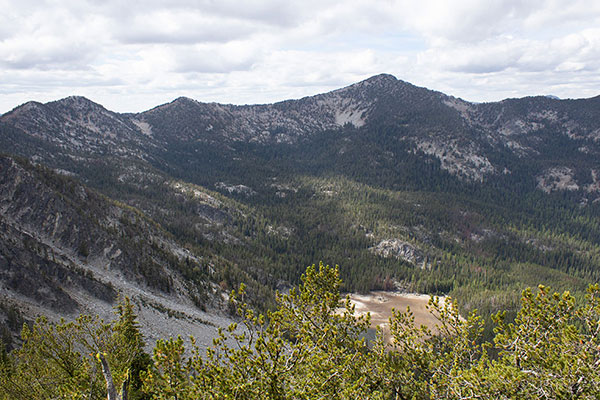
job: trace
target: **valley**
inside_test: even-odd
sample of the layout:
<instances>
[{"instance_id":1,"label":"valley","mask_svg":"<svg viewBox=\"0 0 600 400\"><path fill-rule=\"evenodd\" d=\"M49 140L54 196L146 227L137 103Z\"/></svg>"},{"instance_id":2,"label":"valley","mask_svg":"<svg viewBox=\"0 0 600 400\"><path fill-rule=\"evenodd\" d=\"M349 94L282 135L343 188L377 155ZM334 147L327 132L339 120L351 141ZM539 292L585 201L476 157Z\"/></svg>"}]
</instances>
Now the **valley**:
<instances>
[{"instance_id":1,"label":"valley","mask_svg":"<svg viewBox=\"0 0 600 400\"><path fill-rule=\"evenodd\" d=\"M208 330L232 320L226 297L242 283L247 284L247 301L264 311L274 306L274 290L285 292L299 284L306 267L320 261L339 266L343 292L399 291L455 297L463 315L477 308L486 318L501 308L515 314L522 289L542 284L581 295L588 284L600 281L600 193L596 180L600 150L598 135L600 98L568 100L533 97L480 104L470 103L383 74L329 93L272 104L243 106L225 105L180 98L141 113L119 114L80 96L43 104L32 101L0 116L1 179L0 220L4 227L0 243L0 284L6 309L19 308L28 321L41 314L71 318L79 312L97 312L106 316L120 296L132 296L149 337L193 333L197 324L201 344L211 343ZM31 282L35 290L25 290L21 282ZM152 317L157 311L168 316L160 320ZM368 306L386 308L391 301Z\"/></svg>"}]
</instances>

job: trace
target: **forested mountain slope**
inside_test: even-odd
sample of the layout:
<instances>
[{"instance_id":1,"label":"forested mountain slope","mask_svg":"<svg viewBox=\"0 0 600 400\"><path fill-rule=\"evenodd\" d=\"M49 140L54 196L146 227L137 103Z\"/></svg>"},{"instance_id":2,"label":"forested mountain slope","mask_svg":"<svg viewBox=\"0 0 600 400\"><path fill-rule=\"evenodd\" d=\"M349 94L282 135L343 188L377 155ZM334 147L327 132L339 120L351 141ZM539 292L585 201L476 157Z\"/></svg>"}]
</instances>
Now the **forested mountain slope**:
<instances>
[{"instance_id":1,"label":"forested mountain slope","mask_svg":"<svg viewBox=\"0 0 600 400\"><path fill-rule=\"evenodd\" d=\"M178 246L190 252L190 268L170 266L181 275L181 282L192 282L226 291L243 282L250 282L249 296L270 305L272 288L286 289L297 282L305 267L320 260L339 265L345 290L397 289L430 293L449 293L458 298L464 309L514 307L523 287L545 283L559 289L581 290L600 277L599 175L600 99L562 100L534 97L482 104L471 103L404 82L389 75L380 75L329 93L267 105L229 105L199 102L185 97L138 114L118 114L79 96L45 104L29 102L0 117L0 146L4 152L19 155L69 177L70 185L84 184L142 215L150 222L139 227L140 245L152 248L153 228L165 233ZM147 259L131 261L129 277L150 286L155 278L158 290L171 289L163 273L143 275ZM113 208L102 205L94 215L99 222L110 216ZM32 208L44 211L42 205L35 203ZM45 232L41 223L33 231ZM118 240L131 240L131 232Z\"/></svg>"},{"instance_id":2,"label":"forested mountain slope","mask_svg":"<svg viewBox=\"0 0 600 400\"><path fill-rule=\"evenodd\" d=\"M75 316L85 312L110 317L114 303L126 294L136 301L148 334L155 338L170 334L174 326L180 326L209 340L216 323L223 323L227 320L218 316L222 301L221 290L212 282L216 273L207 257L200 257L182 246L154 222L134 208L112 201L72 179L12 157L0 156L0 285L2 296L3 321L7 323L2 332L5 343L11 340L6 328L21 330L16 326L10 326L6 318L15 307L22 312L21 318L31 319L41 314L54 318Z\"/></svg>"}]
</instances>

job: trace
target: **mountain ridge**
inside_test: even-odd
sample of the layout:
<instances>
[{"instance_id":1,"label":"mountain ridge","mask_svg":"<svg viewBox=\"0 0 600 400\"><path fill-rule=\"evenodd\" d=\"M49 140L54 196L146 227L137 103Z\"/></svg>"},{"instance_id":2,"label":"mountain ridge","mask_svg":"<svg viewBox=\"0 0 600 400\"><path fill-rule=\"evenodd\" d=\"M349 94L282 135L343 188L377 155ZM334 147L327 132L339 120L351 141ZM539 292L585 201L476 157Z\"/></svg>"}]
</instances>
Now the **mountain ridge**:
<instances>
[{"instance_id":1,"label":"mountain ridge","mask_svg":"<svg viewBox=\"0 0 600 400\"><path fill-rule=\"evenodd\" d=\"M600 278L600 231L597 219L600 214L600 138L599 97L580 100L556 100L538 96L476 104L401 81L390 75L378 75L350 86L319 95L265 105L231 105L201 102L181 97L142 113L116 113L77 95L45 104L31 102L0 117L0 149L27 159L37 168L49 167L54 180L67 179L52 201L72 198L71 188L84 187L102 194L116 204L101 203L96 219L103 220L117 205L158 227L139 225L143 234L128 233L146 253L168 254L175 246L179 255L189 250L189 261L173 262L183 276L180 282L226 292L246 281L250 299L268 307L274 287L284 291L298 282L307 265L320 261L340 264L346 291L396 290L457 295L467 310L506 303L527 284L554 283L581 288L584 282ZM30 211L39 223L32 231L44 232L44 221L56 213L35 202L35 190L18 205L34 204ZM39 260L35 247L19 246L25 259ZM144 283L144 275L131 274L123 278L136 288ZM162 250L153 237L164 235L171 245ZM13 242L23 243L23 233L16 229ZM106 239L121 243L122 238L109 232ZM12 219L8 210L1 209L0 218ZM9 253L10 237L0 240ZM80 200L73 200L79 209L86 209ZM89 226L84 217L75 226ZM69 246L74 253L79 245Z\"/></svg>"},{"instance_id":2,"label":"mountain ridge","mask_svg":"<svg viewBox=\"0 0 600 400\"><path fill-rule=\"evenodd\" d=\"M157 224L136 209L115 202L67 177L56 174L46 169L12 157L0 155L0 281L3 305L17 305L28 321L44 314L54 320L65 317L72 318L81 313L99 314L102 318L111 319L113 304L127 295L136 303L147 334L154 339L170 334L169 321L175 315L179 321L172 322L197 335L204 346L210 340L214 326L226 324L228 319L223 311L221 293L210 280L210 262L184 248ZM195 280L189 278L190 265L195 266Z\"/></svg>"},{"instance_id":3,"label":"mountain ridge","mask_svg":"<svg viewBox=\"0 0 600 400\"><path fill-rule=\"evenodd\" d=\"M30 100L22 104L16 106L12 109L0 115L1 116L7 116L20 108L32 103L39 105L45 105L55 103L59 103L75 99L80 99L84 101L101 107L107 111L118 114L125 115L139 115L157 108L177 102L179 100L188 100L197 103L211 105L215 104L224 106L241 107L267 106L290 102L296 102L341 91L346 91L353 88L359 88L367 85L371 83L378 83L382 82L397 83L420 89L424 89L430 92L441 94L446 97L456 99L462 102L474 105L487 104L496 104L508 101L530 99L543 98L554 101L582 101L596 99L600 99L600 95L583 98L562 98L552 95L531 95L520 97L509 97L501 100L480 102L466 100L460 97L446 94L440 91L429 89L425 87L415 85L409 82L397 78L393 75L388 73L381 73L372 76L361 81L336 89L327 92L304 96L299 98L282 100L270 103L249 103L243 104L211 102L204 102L200 100L185 96L180 96L169 102L157 105L147 110L136 112L121 112L107 109L102 105L81 95L70 95L66 97L44 103L34 100Z\"/></svg>"},{"instance_id":4,"label":"mountain ridge","mask_svg":"<svg viewBox=\"0 0 600 400\"><path fill-rule=\"evenodd\" d=\"M360 129L395 130L399 140L409 143L413 149L437 158L444 169L462 179L479 181L511 170L510 166L490 162L489 145L493 153L508 153L520 158L540 154L535 145L544 140L540 133L551 131L580 141L582 151L599 154L600 150L596 143L600 130L586 122L597 106L600 95L589 99L557 100L542 96L509 99L488 103L473 103L401 81L388 74L380 74L349 86L325 93L270 104L244 105L205 103L182 97L140 113L121 114L106 110L103 106L82 97L73 96L45 104L29 102L0 117L1 123L11 125L47 142L84 149L92 153L123 155L140 159L151 159L149 147L166 149L165 142L179 142L182 146L190 142L220 143L223 147L235 142L271 144L276 143L294 144L320 133L339 131L347 125ZM66 109L72 115L68 118L64 117ZM88 113L87 120L82 113ZM37 133L36 129L47 133Z\"/></svg>"}]
</instances>

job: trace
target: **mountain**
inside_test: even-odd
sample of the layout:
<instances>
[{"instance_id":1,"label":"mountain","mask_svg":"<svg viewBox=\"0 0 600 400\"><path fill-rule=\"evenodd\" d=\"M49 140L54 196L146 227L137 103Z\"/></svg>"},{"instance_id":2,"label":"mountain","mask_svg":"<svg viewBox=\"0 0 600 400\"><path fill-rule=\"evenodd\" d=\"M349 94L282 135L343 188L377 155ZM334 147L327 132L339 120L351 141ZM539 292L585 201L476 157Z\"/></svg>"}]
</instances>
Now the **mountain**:
<instances>
[{"instance_id":1,"label":"mountain","mask_svg":"<svg viewBox=\"0 0 600 400\"><path fill-rule=\"evenodd\" d=\"M202 103L186 98L178 98L172 102L138 114L116 114L82 97L72 97L45 104L29 102L0 117L3 128L4 148L11 152L37 157L52 165L66 165L69 161L60 158L112 156L127 159L143 160L162 168L188 168L181 165L203 152L198 147L216 147L219 153L231 153L234 144L278 144L299 145L320 135L340 136L345 129L352 128L365 134L385 135L388 143L399 142L410 151L432 156L439 161L443 169L464 180L481 181L494 176L511 173L525 159L530 165L533 160L536 168L532 171L543 189L554 190L579 188L596 193L598 188L595 178L594 159L599 150L600 131L595 114L600 104L600 97L581 100L558 100L542 96L480 104L471 103L409 84L384 74L329 93L267 105L240 106ZM559 174L572 184L554 186L545 182ZM167 158L174 152L178 153L179 163ZM7 143L16 134L18 139Z\"/></svg>"},{"instance_id":2,"label":"mountain","mask_svg":"<svg viewBox=\"0 0 600 400\"><path fill-rule=\"evenodd\" d=\"M56 318L86 313L112 319L112 305L121 297L129 296L138 304L140 319L146 327L153 327L146 333L153 339L171 334L171 325L178 325L208 341L213 333L215 324L224 324L228 318L219 316L221 292L210 280L212 266L207 258L200 258L182 246L155 223L137 210L111 200L69 178L22 160L0 155L0 285L3 294L2 309L9 310L16 305L27 320L41 314Z\"/></svg>"},{"instance_id":3,"label":"mountain","mask_svg":"<svg viewBox=\"0 0 600 400\"><path fill-rule=\"evenodd\" d=\"M307 265L320 261L339 264L345 290L397 289L427 293L449 293L462 301L464 310L511 308L523 287L543 283L577 292L600 277L600 186L599 179L600 99L560 100L542 96L476 104L413 85L384 74L329 93L267 105L225 105L180 98L142 113L118 114L79 96L43 104L29 101L0 117L0 145L4 152L29 159L29 164L7 155L6 171L25 170L5 176L7 188L14 188L24 175L41 188L23 191L18 201L7 195L1 218L12 223L2 241L5 254L28 232L40 248L50 244L58 210L46 208L48 204L63 204L63 210L86 210L79 213L70 212L62 251L75 255L72 263L86 272L97 258L108 264L112 249L120 248L126 263L117 268L126 283L149 293L158 291L168 299L186 298L213 315L219 315L219 297L242 282L249 282L249 300L265 308L271 304L273 288L285 290L298 282ZM40 293L51 293L65 313L80 310L87 301L77 302L70 288L51 278ZM29 256L32 276L41 274L34 267L46 263L32 247L20 247L24 261ZM106 289L105 270L92 270L108 305L120 289ZM127 220L140 225L128 230L117 215L137 215ZM71 183L47 190L45 180ZM16 215L35 214L33 222L16 219ZM78 253L84 237L89 255ZM4 266L7 283L15 268ZM36 193L55 193L50 197L39 197ZM88 197L76 197L82 190Z\"/></svg>"}]
</instances>

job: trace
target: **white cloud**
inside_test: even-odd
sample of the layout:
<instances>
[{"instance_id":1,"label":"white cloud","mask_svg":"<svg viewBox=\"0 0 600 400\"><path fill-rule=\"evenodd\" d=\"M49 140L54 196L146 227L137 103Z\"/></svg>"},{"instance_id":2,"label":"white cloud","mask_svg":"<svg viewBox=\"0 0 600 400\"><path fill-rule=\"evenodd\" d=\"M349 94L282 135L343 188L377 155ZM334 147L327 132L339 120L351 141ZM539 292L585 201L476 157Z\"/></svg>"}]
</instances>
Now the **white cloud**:
<instances>
[{"instance_id":1,"label":"white cloud","mask_svg":"<svg viewBox=\"0 0 600 400\"><path fill-rule=\"evenodd\" d=\"M139 111L183 95L206 101L241 103L268 102L313 94L343 86L377 73L387 72L407 81L475 101L498 100L502 98L551 93L563 97L596 96L600 89L600 2L589 0L493 0L484 2L477 0L349 0L342 2L331 0L282 1L278 0L209 0L135 1L105 0L20 1L0 0L0 112L5 112L18 104L31 99L44 101L74 94L88 95L110 108L121 111Z\"/></svg>"},{"instance_id":2,"label":"white cloud","mask_svg":"<svg viewBox=\"0 0 600 400\"><path fill-rule=\"evenodd\" d=\"M186 44L213 42L224 43L250 35L257 29L253 22L229 18L218 18L204 15L198 12L190 12L186 10L155 10L151 12L135 15L129 23L117 25L114 33L119 40L130 43L163 43Z\"/></svg>"},{"instance_id":3,"label":"white cloud","mask_svg":"<svg viewBox=\"0 0 600 400\"><path fill-rule=\"evenodd\" d=\"M251 41L232 41L222 45L208 44L196 45L184 48L177 48L171 49L173 58L176 64L174 71L179 72L186 72L227 73L232 71L249 70L256 61L260 58L262 50L260 46Z\"/></svg>"}]
</instances>

